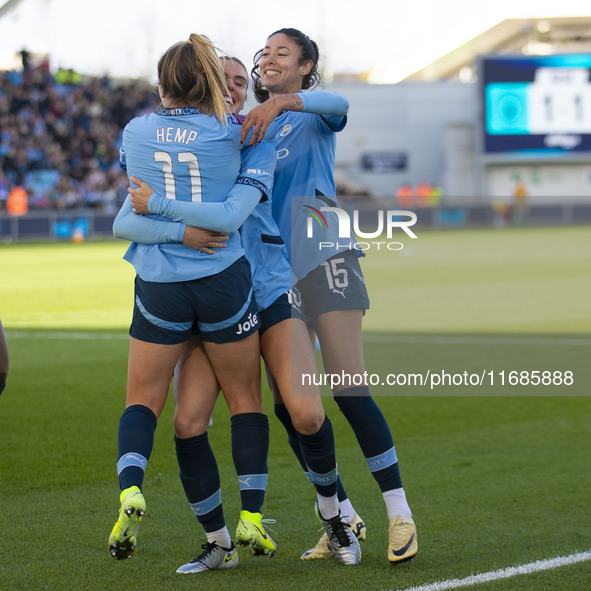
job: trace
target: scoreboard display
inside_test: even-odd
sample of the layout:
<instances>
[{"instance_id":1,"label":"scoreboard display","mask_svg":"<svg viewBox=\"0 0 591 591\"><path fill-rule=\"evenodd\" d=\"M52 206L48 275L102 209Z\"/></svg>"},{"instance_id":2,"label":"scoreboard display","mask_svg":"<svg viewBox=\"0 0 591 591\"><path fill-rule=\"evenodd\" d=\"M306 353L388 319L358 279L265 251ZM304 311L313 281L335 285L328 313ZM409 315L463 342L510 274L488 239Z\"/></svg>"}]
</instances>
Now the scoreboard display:
<instances>
[{"instance_id":1,"label":"scoreboard display","mask_svg":"<svg viewBox=\"0 0 591 591\"><path fill-rule=\"evenodd\" d=\"M489 56L481 58L479 73L481 97L483 107L484 153L532 152L532 156L539 155L563 155L574 152L591 152L591 54L557 54L549 56Z\"/></svg>"}]
</instances>

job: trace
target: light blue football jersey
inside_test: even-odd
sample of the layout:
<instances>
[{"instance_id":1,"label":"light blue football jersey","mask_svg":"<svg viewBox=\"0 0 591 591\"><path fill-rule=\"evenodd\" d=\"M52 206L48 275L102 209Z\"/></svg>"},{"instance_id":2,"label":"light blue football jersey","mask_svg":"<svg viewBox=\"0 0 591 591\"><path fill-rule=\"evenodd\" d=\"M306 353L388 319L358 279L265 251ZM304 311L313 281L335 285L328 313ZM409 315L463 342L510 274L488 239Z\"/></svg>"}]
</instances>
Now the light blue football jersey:
<instances>
[{"instance_id":1,"label":"light blue football jersey","mask_svg":"<svg viewBox=\"0 0 591 591\"><path fill-rule=\"evenodd\" d=\"M193 107L172 109L163 109L157 113L135 118L124 128L120 159L129 176L136 176L152 187L157 194L181 201L223 201L236 181L240 168L240 138L241 126L236 118L229 116L226 128L213 116L203 114ZM215 274L228 267L244 254L239 233L232 232L226 248L211 256L178 243L148 244L132 243L123 257L133 265L138 275L146 281L171 282L191 280Z\"/></svg>"},{"instance_id":2,"label":"light blue football jersey","mask_svg":"<svg viewBox=\"0 0 591 591\"><path fill-rule=\"evenodd\" d=\"M269 142L263 142L251 148L247 147L242 150L241 170L236 184L230 192L226 201L215 203L205 201L197 205L163 199L156 194L150 198L149 208L164 202L169 212L162 211L162 216L134 214L128 197L115 221L114 228L115 235L141 244L174 243L182 242L185 224L227 232L226 224L235 224L237 218L246 211L244 203L251 198L244 193L253 187L264 195L255 208L254 201L248 209L250 214L240 229L243 246L251 267L254 290L258 309L263 310L273 303L278 297L290 289L290 266L287 260L287 250L272 216L270 199L277 152ZM218 250L214 256L218 256L224 250ZM231 208L232 202L237 207Z\"/></svg>"},{"instance_id":3,"label":"light blue football jersey","mask_svg":"<svg viewBox=\"0 0 591 591\"><path fill-rule=\"evenodd\" d=\"M288 291L291 286L291 272L286 245L272 216L272 200L269 194L269 199L263 200L255 207L242 226L240 232L247 258L251 265L253 283L257 305L259 311L267 308L279 297ZM265 142L256 147L243 149L242 157L246 168L241 175L249 169L248 164L252 157L252 153L261 148Z\"/></svg>"},{"instance_id":4,"label":"light blue football jersey","mask_svg":"<svg viewBox=\"0 0 591 591\"><path fill-rule=\"evenodd\" d=\"M337 217L332 211L324 214L325 223L314 226L317 222L311 215L312 208L319 211L321 207L340 207L337 199L333 174L335 161L336 133L346 126L346 115L333 124L334 117L329 119L315 113L287 111L276 117L277 133L272 141L277 151L277 159L272 202L273 216L285 241L293 275L293 281L299 280L337 252L351 248L349 240L339 239Z\"/></svg>"}]
</instances>

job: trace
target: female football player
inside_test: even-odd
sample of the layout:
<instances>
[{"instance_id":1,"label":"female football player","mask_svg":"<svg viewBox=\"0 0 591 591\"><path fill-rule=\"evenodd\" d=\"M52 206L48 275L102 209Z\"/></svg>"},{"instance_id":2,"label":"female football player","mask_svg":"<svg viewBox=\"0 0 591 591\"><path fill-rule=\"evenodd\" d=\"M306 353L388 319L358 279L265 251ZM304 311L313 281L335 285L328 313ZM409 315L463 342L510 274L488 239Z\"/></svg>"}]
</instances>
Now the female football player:
<instances>
[{"instance_id":1,"label":"female football player","mask_svg":"<svg viewBox=\"0 0 591 591\"><path fill-rule=\"evenodd\" d=\"M165 403L172 373L195 327L232 414L233 442L244 454L234 462L247 464L241 472L264 484L267 475L268 423L261 403L258 322L250 271L237 231L231 231L224 248L213 257L192 249L181 243L143 244L132 243L125 256L137 271L129 356L126 407L119 424L117 467L121 492L119 517L109 537L109 552L117 559L130 557L135 549L137 530L145 509L145 501L141 490L145 469L152 450L156 423ZM251 152L254 179L240 177L240 127L227 117L225 77L214 48L206 38L192 34L188 41L175 44L162 56L158 64L159 88L162 104L160 112L132 120L123 131L121 161L129 175L145 179L172 203L185 206L202 199L222 209L222 216L231 220L231 229L237 228L269 187L265 182L272 175L274 162L267 151ZM194 477L191 459L200 443L191 440L177 446L182 474L185 461L189 469L182 483L195 499L195 513L204 512L221 504L219 490L209 497L202 497L201 480ZM218 552L227 567L237 563L236 551L231 543ZM222 202L232 187L239 193L238 206L227 210ZM258 490L258 502L262 505L263 485Z\"/></svg>"},{"instance_id":2,"label":"female football player","mask_svg":"<svg viewBox=\"0 0 591 591\"><path fill-rule=\"evenodd\" d=\"M318 336L326 373L333 375L364 375L361 325L364 312L370 305L357 255L349 246L340 247L338 238L331 240L330 234L323 234L322 243L307 237L306 224L311 208L320 211L324 207L338 208L333 175L335 157L336 133L345 128L349 102L343 96L324 92L302 92L316 87L320 81L318 69L319 52L316 43L297 29L281 29L268 37L265 47L256 54L252 75L255 82L255 96L261 104L250 111L243 124L243 141L251 128L261 133L273 120L277 126L277 134L272 142L277 149L278 157L273 190L273 214L287 246L296 283L292 290L292 309L294 318L306 323ZM389 519L388 560L396 562L410 558L417 553L416 529L401 481L397 457L389 427L367 386L351 387L346 384L333 387L336 402L352 427L371 471L382 492ZM309 556L326 545L322 539ZM332 222L325 231L332 232L339 226ZM331 248L324 247L330 242L335 246Z\"/></svg>"}]
</instances>

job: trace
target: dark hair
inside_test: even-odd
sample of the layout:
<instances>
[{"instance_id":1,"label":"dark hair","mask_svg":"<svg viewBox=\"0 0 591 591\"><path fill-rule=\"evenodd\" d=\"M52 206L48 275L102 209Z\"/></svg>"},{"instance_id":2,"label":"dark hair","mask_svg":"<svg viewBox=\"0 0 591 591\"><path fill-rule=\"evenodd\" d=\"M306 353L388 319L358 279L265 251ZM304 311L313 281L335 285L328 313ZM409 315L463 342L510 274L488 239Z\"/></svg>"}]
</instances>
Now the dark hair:
<instances>
[{"instance_id":1,"label":"dark hair","mask_svg":"<svg viewBox=\"0 0 591 591\"><path fill-rule=\"evenodd\" d=\"M321 76L318 70L319 52L317 44L306 35L297 29L291 28L284 28L276 31L267 37L267 40L277 34L284 34L297 44L300 49L300 56L299 63L301 64L307 61L312 61L313 65L309 73L303 77L301 89L306 90L316 87L321 84ZM260 49L255 55L253 59L254 65L251 74L253 80L254 94L257 101L261 103L266 101L269 97L269 93L264 87L260 75L260 62L264 49Z\"/></svg>"},{"instance_id":2,"label":"dark hair","mask_svg":"<svg viewBox=\"0 0 591 591\"><path fill-rule=\"evenodd\" d=\"M169 48L159 60L157 69L159 83L166 95L175 101L185 102L189 105L197 107L204 113L216 116L222 123L226 124L225 107L225 97L228 93L224 73L215 49L207 37L191 33L189 40L178 43Z\"/></svg>"}]
</instances>

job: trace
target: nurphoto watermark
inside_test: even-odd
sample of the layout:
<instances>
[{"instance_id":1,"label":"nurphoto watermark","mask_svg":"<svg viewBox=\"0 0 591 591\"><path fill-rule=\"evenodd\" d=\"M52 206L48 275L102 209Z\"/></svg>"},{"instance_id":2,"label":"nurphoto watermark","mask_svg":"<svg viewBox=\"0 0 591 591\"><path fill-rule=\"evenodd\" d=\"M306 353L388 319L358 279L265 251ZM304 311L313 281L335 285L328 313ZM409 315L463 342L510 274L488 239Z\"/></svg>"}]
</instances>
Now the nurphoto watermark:
<instances>
[{"instance_id":1,"label":"nurphoto watermark","mask_svg":"<svg viewBox=\"0 0 591 591\"><path fill-rule=\"evenodd\" d=\"M404 210L376 210L377 217L375 230L361 229L359 210L352 210L352 219L348 211L338 207L324 207L316 208L305 204L304 208L308 214L306 232L306 238L318 240L318 250L332 249L375 250L390 250L395 251L404 249L404 243L397 241L392 241L394 230L402 230L409 238L414 239L418 238L411 228L418 221L415 212ZM331 229L330 240L322 240L328 229ZM385 232L386 240L373 240L383 236ZM316 231L320 235L314 235L317 225L321 229ZM334 228L335 222L338 231L335 235Z\"/></svg>"}]
</instances>

